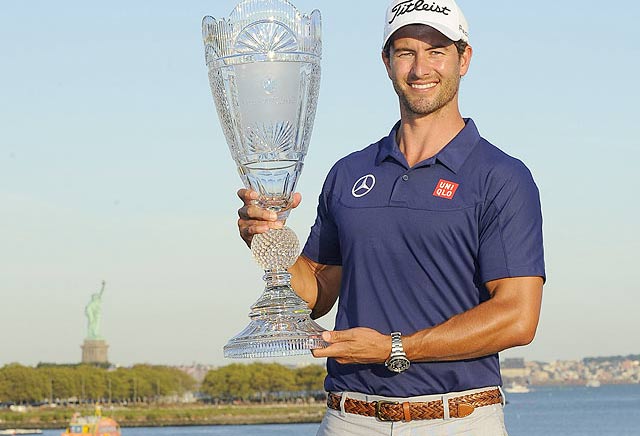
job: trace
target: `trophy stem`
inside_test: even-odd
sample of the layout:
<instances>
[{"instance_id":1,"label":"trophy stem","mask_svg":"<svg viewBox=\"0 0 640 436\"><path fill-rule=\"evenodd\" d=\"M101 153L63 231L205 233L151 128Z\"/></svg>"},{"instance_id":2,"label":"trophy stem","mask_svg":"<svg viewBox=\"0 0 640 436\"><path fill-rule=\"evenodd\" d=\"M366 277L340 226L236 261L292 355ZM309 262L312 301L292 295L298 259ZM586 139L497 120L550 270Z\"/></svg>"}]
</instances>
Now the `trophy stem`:
<instances>
[{"instance_id":1,"label":"trophy stem","mask_svg":"<svg viewBox=\"0 0 640 436\"><path fill-rule=\"evenodd\" d=\"M289 209L285 209L287 210L279 211L277 214L278 220L283 222L286 221L289 215L291 210Z\"/></svg>"},{"instance_id":2,"label":"trophy stem","mask_svg":"<svg viewBox=\"0 0 640 436\"><path fill-rule=\"evenodd\" d=\"M296 251L285 247L294 248L297 244L297 238L291 229L286 227L282 229L275 229L263 234L255 236L251 246L256 259L263 267L267 266L263 279L266 283L265 289L259 299L251 306L250 323L243 331L230 340L224 348L224 357L236 358L276 357L303 354L308 354L311 350L328 346L321 336L324 329L310 318L311 311L304 300L297 295L291 286L291 275L284 266L292 264L296 256L291 254Z\"/></svg>"},{"instance_id":3,"label":"trophy stem","mask_svg":"<svg viewBox=\"0 0 640 436\"><path fill-rule=\"evenodd\" d=\"M311 311L306 304L293 290L290 285L291 275L285 271L267 271L263 278L267 285L263 293L257 302L251 307L250 318L262 318L273 315L290 316L310 315Z\"/></svg>"}]
</instances>

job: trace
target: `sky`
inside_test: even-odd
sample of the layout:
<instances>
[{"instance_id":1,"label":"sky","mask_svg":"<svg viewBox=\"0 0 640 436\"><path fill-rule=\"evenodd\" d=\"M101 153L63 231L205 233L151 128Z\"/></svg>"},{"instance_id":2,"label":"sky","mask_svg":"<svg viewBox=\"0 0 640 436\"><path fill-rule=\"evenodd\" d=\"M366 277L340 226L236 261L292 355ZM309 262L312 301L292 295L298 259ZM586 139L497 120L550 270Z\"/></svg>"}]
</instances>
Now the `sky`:
<instances>
[{"instance_id":1,"label":"sky","mask_svg":"<svg viewBox=\"0 0 640 436\"><path fill-rule=\"evenodd\" d=\"M78 363L87 329L84 307L105 279L101 331L109 345L109 360L117 364L228 364L221 353L224 343L248 324L248 309L263 290L262 274L237 233L237 189L242 186L223 136L207 79L200 25L203 16L228 17L236 2L231 0L134 2L118 0L106 2L1 1L0 7L0 364ZM460 105L463 116L473 118L484 138L528 164L540 189L543 208L547 279L538 334L532 345L503 352L502 356L546 361L594 356L640 353L640 288L636 277L640 236L637 226L640 152L635 127L640 93L636 77L640 64L637 23L640 5L628 0L605 6L603 2L566 0L549 5L527 2L458 0L468 20L474 52L470 70L461 85ZM316 200L325 175L336 160L387 135L399 116L397 100L379 57L386 0L362 1L294 0L301 11L321 10L323 22L322 81L315 125L298 190L304 195L302 204L287 221L303 242L315 217ZM311 357L277 359L280 363L313 362ZM319 321L326 329L334 326L331 314Z\"/></svg>"}]
</instances>

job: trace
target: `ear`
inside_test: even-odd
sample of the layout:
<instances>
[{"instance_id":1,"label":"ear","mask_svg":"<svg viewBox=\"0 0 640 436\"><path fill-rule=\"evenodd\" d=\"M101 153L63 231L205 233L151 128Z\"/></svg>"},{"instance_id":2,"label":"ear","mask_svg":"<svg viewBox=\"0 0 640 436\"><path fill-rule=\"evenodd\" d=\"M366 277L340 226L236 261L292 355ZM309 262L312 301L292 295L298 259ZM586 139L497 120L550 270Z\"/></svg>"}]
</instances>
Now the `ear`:
<instances>
[{"instance_id":1,"label":"ear","mask_svg":"<svg viewBox=\"0 0 640 436\"><path fill-rule=\"evenodd\" d=\"M462 77L466 75L469 69L472 56L473 52L472 47L468 45L465 49L464 53L460 56L460 76Z\"/></svg>"},{"instance_id":2,"label":"ear","mask_svg":"<svg viewBox=\"0 0 640 436\"><path fill-rule=\"evenodd\" d=\"M382 60L384 64L389 78L392 79L391 70L391 61L390 59L386 54L384 50L381 53Z\"/></svg>"}]
</instances>

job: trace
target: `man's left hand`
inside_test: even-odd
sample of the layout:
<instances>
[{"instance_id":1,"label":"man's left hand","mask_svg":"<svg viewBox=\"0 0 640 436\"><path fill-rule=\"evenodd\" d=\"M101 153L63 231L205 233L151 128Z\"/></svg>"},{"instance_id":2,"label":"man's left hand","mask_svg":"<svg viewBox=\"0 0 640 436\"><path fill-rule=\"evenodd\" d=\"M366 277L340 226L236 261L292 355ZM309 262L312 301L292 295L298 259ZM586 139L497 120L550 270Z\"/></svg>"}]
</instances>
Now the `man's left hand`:
<instances>
[{"instance_id":1,"label":"man's left hand","mask_svg":"<svg viewBox=\"0 0 640 436\"><path fill-rule=\"evenodd\" d=\"M338 363L345 364L358 364L384 363L389 357L391 350L391 337L388 335L384 335L370 328L359 327L346 330L338 331L327 331L323 332L322 337L330 345L325 348L312 350L314 357L328 357L335 358Z\"/></svg>"}]
</instances>

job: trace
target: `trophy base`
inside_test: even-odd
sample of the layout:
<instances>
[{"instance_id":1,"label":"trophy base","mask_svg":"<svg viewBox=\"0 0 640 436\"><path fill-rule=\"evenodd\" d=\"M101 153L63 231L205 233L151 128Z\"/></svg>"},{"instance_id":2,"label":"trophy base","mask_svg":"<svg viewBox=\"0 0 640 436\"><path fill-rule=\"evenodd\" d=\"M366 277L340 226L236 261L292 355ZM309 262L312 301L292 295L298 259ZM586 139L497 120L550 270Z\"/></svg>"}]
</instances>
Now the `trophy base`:
<instances>
[{"instance_id":1,"label":"trophy base","mask_svg":"<svg viewBox=\"0 0 640 436\"><path fill-rule=\"evenodd\" d=\"M224 358L249 358L280 357L307 354L313 349L324 348L329 344L322 339L321 334L325 329L308 317L306 318L297 318L253 319L243 331L231 339L224 347Z\"/></svg>"}]
</instances>

